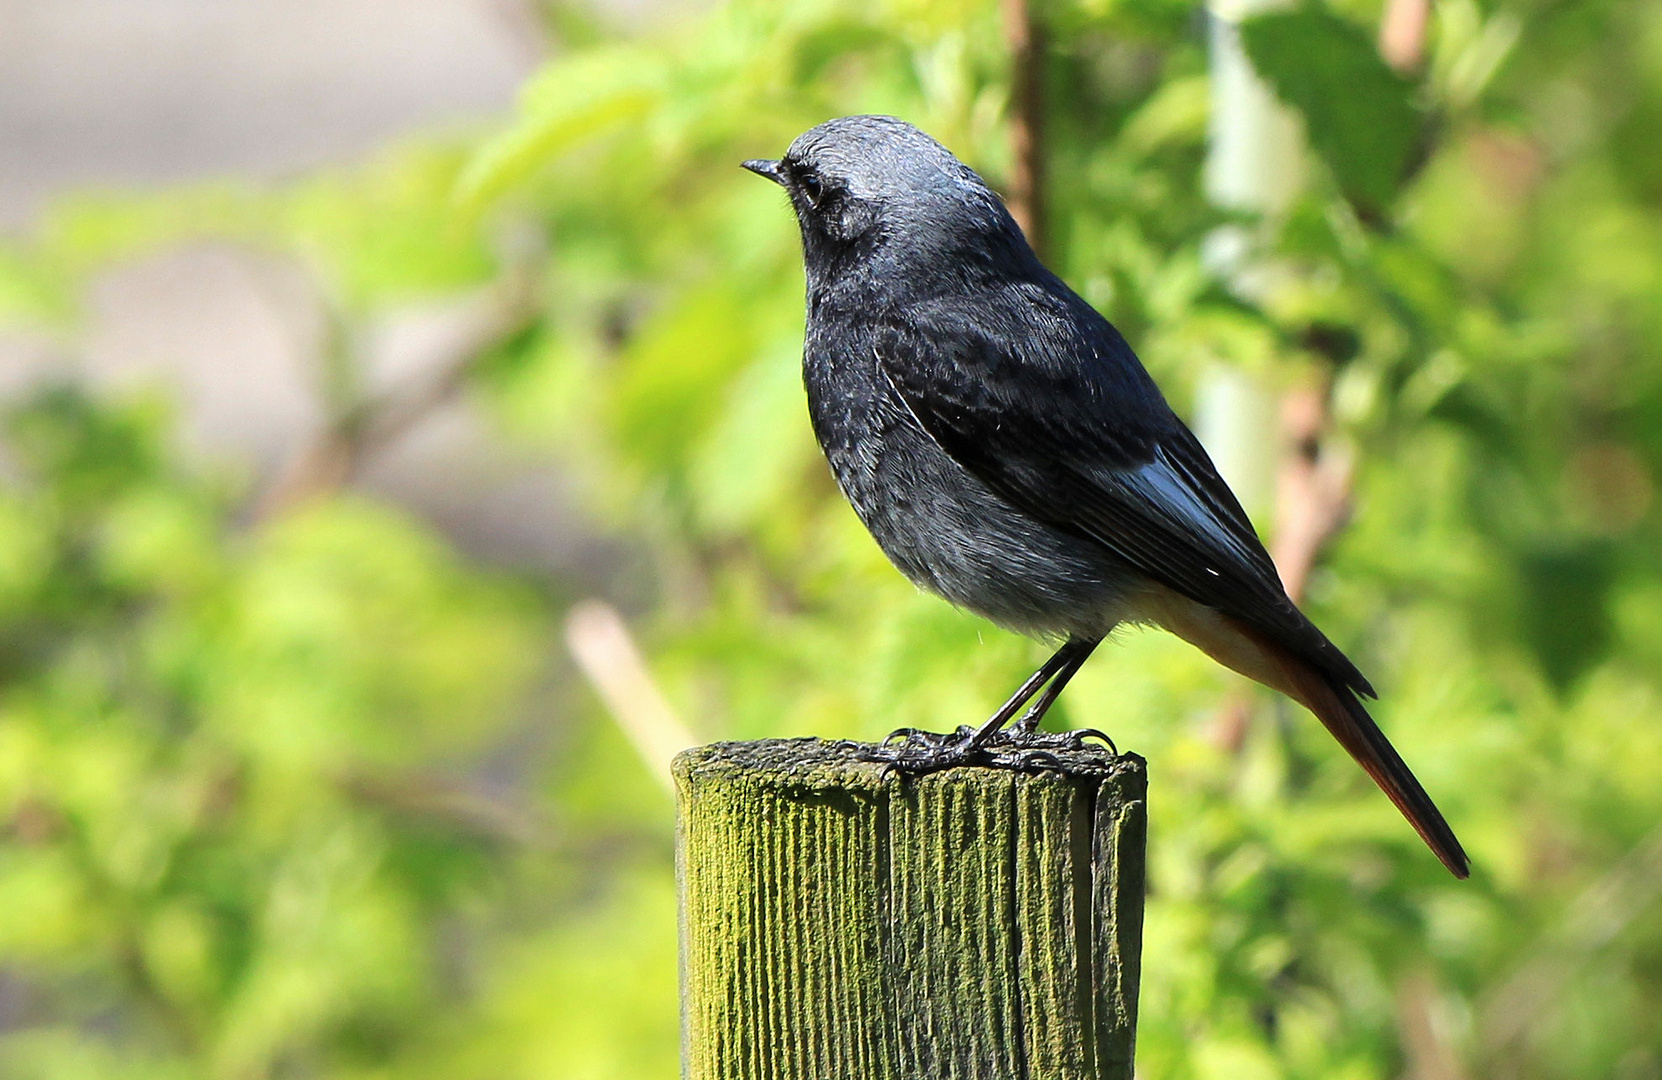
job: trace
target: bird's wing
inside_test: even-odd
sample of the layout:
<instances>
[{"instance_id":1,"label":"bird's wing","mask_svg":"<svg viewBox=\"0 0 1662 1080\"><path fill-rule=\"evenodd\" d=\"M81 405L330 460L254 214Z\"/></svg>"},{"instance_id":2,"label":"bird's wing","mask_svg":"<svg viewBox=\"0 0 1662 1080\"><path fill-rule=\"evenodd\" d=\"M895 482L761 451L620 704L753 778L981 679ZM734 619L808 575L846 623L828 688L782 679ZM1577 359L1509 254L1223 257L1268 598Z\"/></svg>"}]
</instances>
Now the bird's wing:
<instances>
[{"instance_id":1,"label":"bird's wing","mask_svg":"<svg viewBox=\"0 0 1662 1080\"><path fill-rule=\"evenodd\" d=\"M1467 857L1441 814L1355 695L1373 693L1364 677L1291 602L1246 516L1191 432L1172 414L1130 349L1105 320L1058 286L1014 285L973 305L939 301L887 319L874 344L883 373L917 420L948 454L1013 506L1051 525L1094 541L1167 590L1162 602L1174 617L1162 623L1237 670L1284 691L1306 705L1381 787L1449 869L1460 878L1469 874ZM1173 592L1188 600L1170 603Z\"/></svg>"},{"instance_id":2,"label":"bird's wing","mask_svg":"<svg viewBox=\"0 0 1662 1080\"><path fill-rule=\"evenodd\" d=\"M1374 694L1364 676L1293 605L1250 521L1194 436L1171 412L1121 336L1081 300L1033 285L1011 285L976 302L940 301L908 309L904 318L887 318L875 344L885 376L922 426L951 457L1012 505L1049 525L1092 539L1150 579L1241 621L1361 694Z\"/></svg>"}]
</instances>

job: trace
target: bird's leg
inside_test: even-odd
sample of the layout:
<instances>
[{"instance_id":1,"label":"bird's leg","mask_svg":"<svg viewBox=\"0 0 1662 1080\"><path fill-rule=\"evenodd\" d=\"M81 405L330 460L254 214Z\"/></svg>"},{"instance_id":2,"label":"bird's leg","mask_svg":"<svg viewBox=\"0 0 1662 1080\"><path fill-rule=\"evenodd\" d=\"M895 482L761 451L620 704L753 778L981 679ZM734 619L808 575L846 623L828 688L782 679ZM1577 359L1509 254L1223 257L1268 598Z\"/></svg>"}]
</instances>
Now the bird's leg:
<instances>
[{"instance_id":1,"label":"bird's leg","mask_svg":"<svg viewBox=\"0 0 1662 1080\"><path fill-rule=\"evenodd\" d=\"M968 764L981 764L1020 769L1059 766L1055 752L1080 749L1087 734L1114 744L1099 732L1037 733L1036 726L1055 699L1100 642L1099 638L1072 638L1062 646L980 727L973 730L966 725L949 734L934 734L906 728L892 733L882 746L863 749L863 757L906 772L925 772ZM1009 732L1004 729L1042 688L1043 692Z\"/></svg>"},{"instance_id":2,"label":"bird's leg","mask_svg":"<svg viewBox=\"0 0 1662 1080\"><path fill-rule=\"evenodd\" d=\"M1022 736L1031 736L1039 721L1072 676L1090 655L1101 639L1076 638L1065 642L1050 659L1045 662L991 718L972 734L965 749L974 750L985 746L1041 687L1049 683L1037 702L1017 723L1017 733Z\"/></svg>"},{"instance_id":3,"label":"bird's leg","mask_svg":"<svg viewBox=\"0 0 1662 1080\"><path fill-rule=\"evenodd\" d=\"M1100 642L1100 639L1076 639L1071 640L1058 651L1057 657L1068 654L1066 661L1060 666L1043 692L1028 710L1014 723L1012 734L1019 740L1033 735L1044 716L1073 676L1078 672Z\"/></svg>"}]
</instances>

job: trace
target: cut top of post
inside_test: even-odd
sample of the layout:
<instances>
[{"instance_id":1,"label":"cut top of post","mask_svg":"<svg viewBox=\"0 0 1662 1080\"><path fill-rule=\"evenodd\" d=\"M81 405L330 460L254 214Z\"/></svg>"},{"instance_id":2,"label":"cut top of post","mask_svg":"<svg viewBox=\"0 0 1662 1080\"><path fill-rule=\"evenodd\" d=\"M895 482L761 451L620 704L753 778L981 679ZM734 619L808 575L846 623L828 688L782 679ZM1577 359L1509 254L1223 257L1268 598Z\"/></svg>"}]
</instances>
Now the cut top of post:
<instances>
[{"instance_id":1,"label":"cut top of post","mask_svg":"<svg viewBox=\"0 0 1662 1080\"><path fill-rule=\"evenodd\" d=\"M678 849L682 886L685 1076L693 1080L818 1080L822 1078L1050 1078L1084 1080L1130 1077L1142 919L1146 768L1141 758L1094 748L1056 752L1053 766L1031 771L968 767L915 776L863 758L859 744L802 739L718 744L684 752L674 764L681 812Z\"/></svg>"}]
</instances>

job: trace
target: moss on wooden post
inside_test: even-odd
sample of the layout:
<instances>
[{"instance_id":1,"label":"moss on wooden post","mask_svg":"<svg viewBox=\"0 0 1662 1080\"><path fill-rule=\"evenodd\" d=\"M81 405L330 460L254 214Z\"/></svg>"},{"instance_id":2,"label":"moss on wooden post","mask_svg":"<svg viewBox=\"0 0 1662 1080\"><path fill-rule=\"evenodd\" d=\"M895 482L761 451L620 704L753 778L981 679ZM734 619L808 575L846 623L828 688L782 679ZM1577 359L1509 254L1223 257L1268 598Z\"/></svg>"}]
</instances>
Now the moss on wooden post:
<instances>
[{"instance_id":1,"label":"moss on wooden post","mask_svg":"<svg viewBox=\"0 0 1662 1080\"><path fill-rule=\"evenodd\" d=\"M688 751L676 758L681 886L684 1074L687 1080L1119 1080L1132 1075L1143 900L1146 771L1142 759L1093 749L1058 754L1062 768L1022 773L977 766L912 777L860 759L848 744L803 739L717 744Z\"/></svg>"}]
</instances>

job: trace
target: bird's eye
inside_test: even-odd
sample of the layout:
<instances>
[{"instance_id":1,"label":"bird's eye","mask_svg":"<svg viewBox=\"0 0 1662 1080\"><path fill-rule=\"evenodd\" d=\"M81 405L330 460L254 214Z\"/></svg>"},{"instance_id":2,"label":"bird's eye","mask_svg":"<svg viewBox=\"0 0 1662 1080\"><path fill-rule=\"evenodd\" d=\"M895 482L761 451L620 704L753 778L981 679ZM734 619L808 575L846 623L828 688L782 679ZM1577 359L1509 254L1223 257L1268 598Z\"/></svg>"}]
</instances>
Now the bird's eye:
<instances>
[{"instance_id":1,"label":"bird's eye","mask_svg":"<svg viewBox=\"0 0 1662 1080\"><path fill-rule=\"evenodd\" d=\"M817 207L824 195L824 189L822 181L815 173L804 173L798 177L798 184L810 204Z\"/></svg>"}]
</instances>

